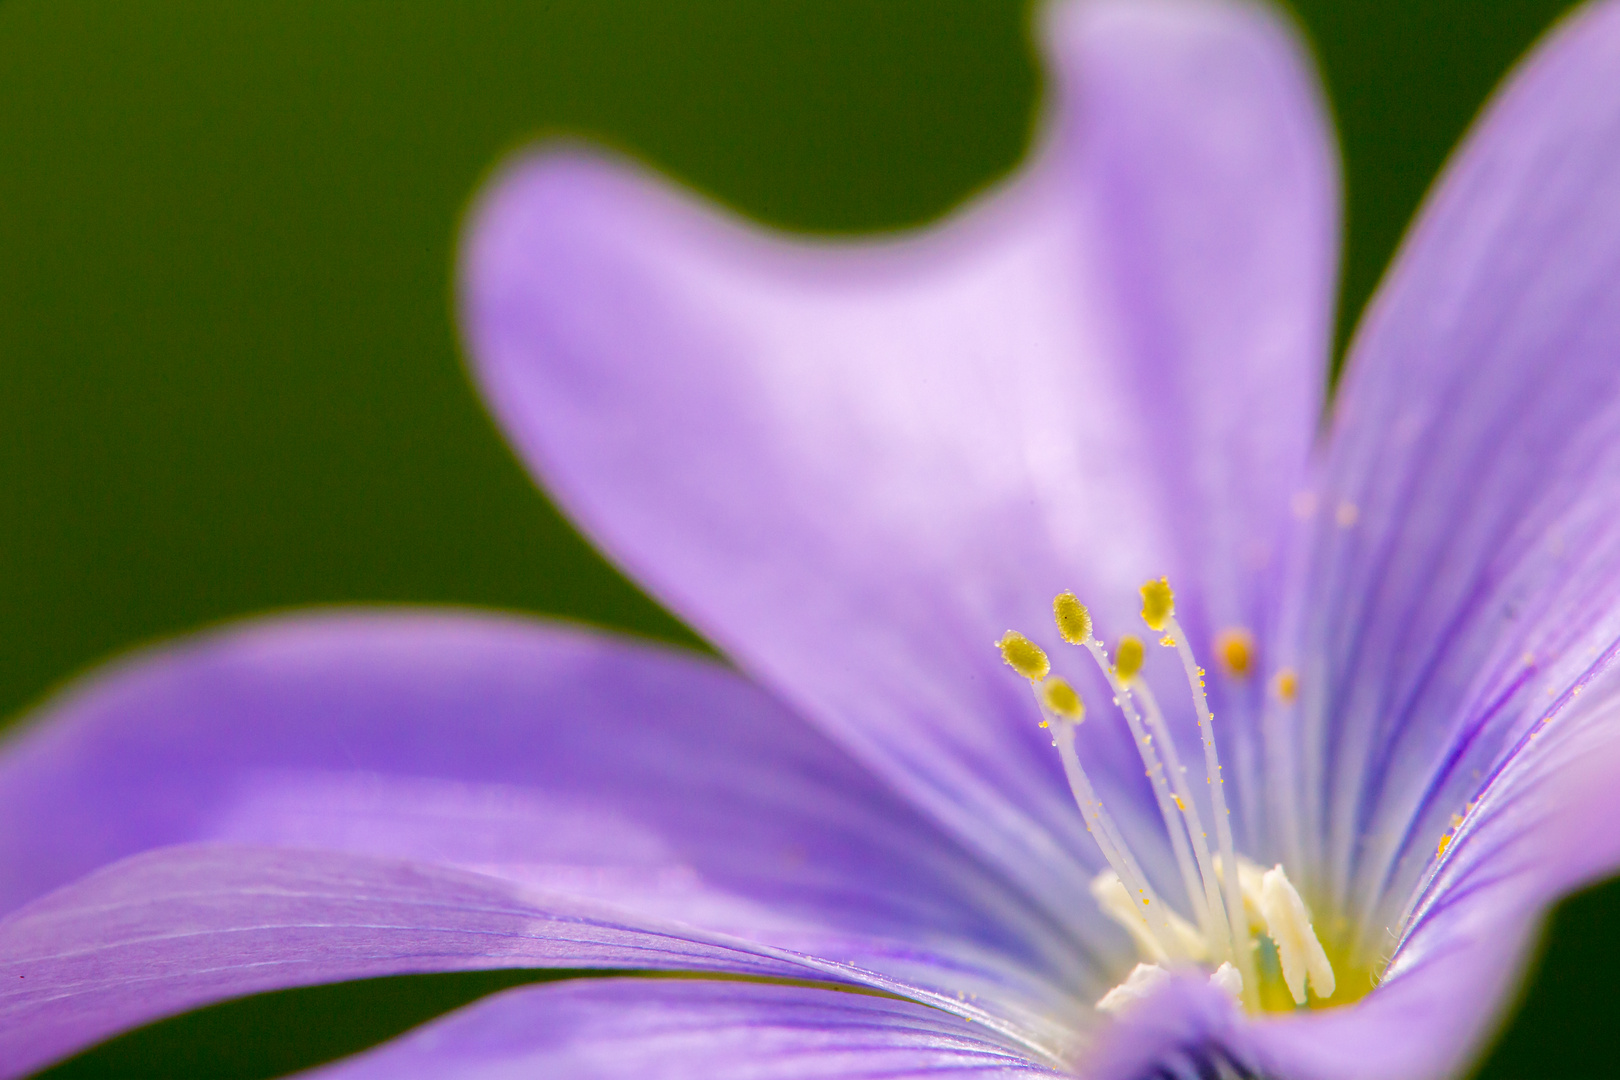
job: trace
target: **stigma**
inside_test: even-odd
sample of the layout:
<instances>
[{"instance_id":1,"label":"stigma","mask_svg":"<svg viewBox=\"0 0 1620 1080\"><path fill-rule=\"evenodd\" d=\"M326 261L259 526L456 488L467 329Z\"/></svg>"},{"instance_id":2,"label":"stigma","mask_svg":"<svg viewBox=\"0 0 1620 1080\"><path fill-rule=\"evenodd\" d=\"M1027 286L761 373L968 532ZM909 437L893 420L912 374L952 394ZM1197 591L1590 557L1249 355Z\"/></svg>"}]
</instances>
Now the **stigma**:
<instances>
[{"instance_id":1,"label":"stigma","mask_svg":"<svg viewBox=\"0 0 1620 1080\"><path fill-rule=\"evenodd\" d=\"M1185 679L1202 746L1205 784L1200 796L1189 781L1165 713L1144 678L1149 649L1132 634L1118 638L1112 659L1096 635L1090 611L1071 591L1053 600L1053 618L1061 641L1084 650L1103 676L1140 756L1174 857L1180 887L1170 899L1158 893L1132 849L1131 839L1098 796L1081 761L1074 734L1086 716L1085 704L1070 682L1054 674L1051 656L1027 636L1009 629L995 644L1006 664L1029 683L1041 726L1049 730L1078 808L1108 867L1091 881L1091 898L1101 912L1125 931L1142 961L1095 1005L1105 1015L1135 1008L1175 974L1198 975L1251 1011L1287 1000L1294 1008L1333 997L1338 981L1303 898L1280 862L1266 869L1235 849L1214 720L1205 692L1205 670L1198 665L1189 636L1176 620L1174 591L1162 576L1141 586L1141 621L1174 654ZM1236 684L1252 678L1261 660L1253 635L1239 626L1222 630L1213 641L1218 671ZM1297 693L1297 675L1287 668L1273 673L1268 684L1279 701L1291 702Z\"/></svg>"}]
</instances>

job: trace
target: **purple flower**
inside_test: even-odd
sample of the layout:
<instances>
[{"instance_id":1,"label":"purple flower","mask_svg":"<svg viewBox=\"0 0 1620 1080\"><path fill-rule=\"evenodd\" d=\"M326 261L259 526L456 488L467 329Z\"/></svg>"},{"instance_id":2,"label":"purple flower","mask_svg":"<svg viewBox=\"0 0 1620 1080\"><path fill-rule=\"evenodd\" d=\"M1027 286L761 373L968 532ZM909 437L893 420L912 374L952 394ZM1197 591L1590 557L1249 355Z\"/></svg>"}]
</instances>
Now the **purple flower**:
<instances>
[{"instance_id":1,"label":"purple flower","mask_svg":"<svg viewBox=\"0 0 1620 1080\"><path fill-rule=\"evenodd\" d=\"M64 693L0 758L0 1075L18 1076L131 1026L234 995L371 975L499 967L555 967L620 973L506 991L323 1072L329 1076L862 1077L934 1072L1424 1078L1456 1070L1494 1021L1549 900L1620 863L1620 689L1608 666L1620 641L1620 62L1620 2L1590 5L1566 22L1510 80L1439 183L1358 332L1326 434L1318 436L1336 265L1336 164L1321 101L1297 40L1266 8L1218 0L1100 0L1050 10L1044 31L1054 82L1040 150L1021 174L926 234L855 244L769 236L593 150L550 148L506 167L474 213L462 263L462 310L477 377L511 442L577 522L634 576L722 650L735 666L533 620L439 611L305 615L215 632L127 660Z\"/></svg>"}]
</instances>

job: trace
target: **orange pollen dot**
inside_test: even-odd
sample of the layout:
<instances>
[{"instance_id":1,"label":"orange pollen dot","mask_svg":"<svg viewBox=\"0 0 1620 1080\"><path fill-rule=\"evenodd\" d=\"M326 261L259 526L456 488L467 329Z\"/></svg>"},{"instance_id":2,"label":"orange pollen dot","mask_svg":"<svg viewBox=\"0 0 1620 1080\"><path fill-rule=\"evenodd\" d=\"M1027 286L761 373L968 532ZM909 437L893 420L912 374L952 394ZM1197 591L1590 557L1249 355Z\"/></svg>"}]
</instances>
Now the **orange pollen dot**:
<instances>
[{"instance_id":1,"label":"orange pollen dot","mask_svg":"<svg viewBox=\"0 0 1620 1080\"><path fill-rule=\"evenodd\" d=\"M1292 668L1284 668L1275 675L1273 682L1273 688L1277 698L1286 704L1290 704L1296 700L1298 692L1298 675Z\"/></svg>"},{"instance_id":2,"label":"orange pollen dot","mask_svg":"<svg viewBox=\"0 0 1620 1080\"><path fill-rule=\"evenodd\" d=\"M1224 674L1233 679L1245 679L1251 672L1255 656L1255 640L1252 633L1241 627L1232 627L1221 631L1216 638L1216 654Z\"/></svg>"}]
</instances>

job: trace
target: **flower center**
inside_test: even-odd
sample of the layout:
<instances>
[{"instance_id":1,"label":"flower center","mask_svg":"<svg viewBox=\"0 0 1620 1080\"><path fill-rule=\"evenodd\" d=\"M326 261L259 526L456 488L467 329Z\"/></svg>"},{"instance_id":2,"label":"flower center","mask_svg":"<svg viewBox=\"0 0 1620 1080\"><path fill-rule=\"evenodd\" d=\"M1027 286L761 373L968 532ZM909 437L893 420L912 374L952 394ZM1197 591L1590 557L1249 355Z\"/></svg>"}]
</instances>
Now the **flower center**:
<instances>
[{"instance_id":1,"label":"flower center","mask_svg":"<svg viewBox=\"0 0 1620 1080\"><path fill-rule=\"evenodd\" d=\"M1100 909L1129 933L1143 959L1128 977L1096 1003L1101 1011L1116 1012L1144 998L1174 971L1203 971L1211 982L1251 1010L1292 1008L1333 998L1339 982L1303 901L1280 862L1267 870L1235 851L1214 722L1205 693L1204 676L1186 634L1175 619L1174 595L1166 578L1142 586L1142 619L1164 647L1175 650L1188 684L1201 738L1214 845L1161 708L1142 674L1147 652L1142 640L1128 635L1118 641L1113 659L1094 634L1089 610L1069 591L1057 596L1052 609L1062 640L1085 650L1100 669L1128 726L1160 810L1183 885L1190 919L1156 893L1119 825L1098 796L1080 760L1074 734L1085 716L1085 704L1070 683L1052 674L1048 654L1024 635L1009 630L996 644L1005 662L1030 683L1043 728L1049 728L1077 806L1109 867L1092 882L1091 892ZM1214 644L1223 672L1237 679L1250 675L1256 653L1253 636L1244 629L1221 632ZM1297 678L1288 670L1276 674L1271 687L1286 702L1297 694Z\"/></svg>"}]
</instances>

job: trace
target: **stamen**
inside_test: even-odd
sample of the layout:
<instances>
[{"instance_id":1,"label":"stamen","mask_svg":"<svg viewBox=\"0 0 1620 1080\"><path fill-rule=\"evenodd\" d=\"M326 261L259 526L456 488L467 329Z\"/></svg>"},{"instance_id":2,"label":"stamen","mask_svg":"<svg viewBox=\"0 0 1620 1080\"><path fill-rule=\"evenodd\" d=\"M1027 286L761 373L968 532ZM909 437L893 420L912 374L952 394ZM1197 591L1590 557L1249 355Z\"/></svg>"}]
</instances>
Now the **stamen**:
<instances>
[{"instance_id":1,"label":"stamen","mask_svg":"<svg viewBox=\"0 0 1620 1080\"><path fill-rule=\"evenodd\" d=\"M1080 763L1074 744L1075 724L1063 721L1053 715L1049 720L1071 790L1087 826L1110 866L1133 898L1130 908L1157 943L1156 949L1167 954L1176 949L1176 937L1168 921L1168 905L1153 902L1157 898L1113 821L1092 787Z\"/></svg>"},{"instance_id":2,"label":"stamen","mask_svg":"<svg viewBox=\"0 0 1620 1080\"><path fill-rule=\"evenodd\" d=\"M1204 744L1207 776L1211 794L1219 849L1226 865L1236 866L1235 849L1224 790L1224 780L1215 743L1213 721L1203 683L1203 670L1197 665L1186 635L1175 618L1173 594L1166 577L1144 584L1141 590L1143 601L1142 617L1151 629L1166 631L1165 641L1177 648L1192 693ZM1234 944L1246 941L1240 890L1236 874L1226 879L1226 912ZM1234 948L1235 958L1247 989L1257 985L1253 958L1246 948Z\"/></svg>"},{"instance_id":3,"label":"stamen","mask_svg":"<svg viewBox=\"0 0 1620 1080\"><path fill-rule=\"evenodd\" d=\"M1205 910L1211 914L1205 931L1225 945L1225 955L1234 955L1226 909L1219 892L1218 864L1211 854L1198 805L1188 784L1185 767L1181 764L1178 751L1156 698L1144 680L1134 680L1130 685L1131 691L1141 699L1148 726L1163 753L1177 806L1186 817L1185 825L1192 840L1202 884ZM1140 642L1133 638L1122 638L1120 652L1124 654L1126 641L1134 642L1140 651Z\"/></svg>"},{"instance_id":4,"label":"stamen","mask_svg":"<svg viewBox=\"0 0 1620 1080\"><path fill-rule=\"evenodd\" d=\"M1137 913L1135 903L1126 887L1112 870L1104 870L1093 879L1090 890L1100 909L1127 930L1143 954L1156 962L1168 961L1169 957L1156 938L1148 934ZM1207 941L1200 931L1171 910L1167 915L1167 920L1183 955L1194 960L1202 960L1207 958Z\"/></svg>"},{"instance_id":5,"label":"stamen","mask_svg":"<svg viewBox=\"0 0 1620 1080\"><path fill-rule=\"evenodd\" d=\"M1155 896L1123 837L1092 787L1080 763L1074 744L1074 732L1084 714L1083 702L1067 683L1058 679L1043 682L1051 668L1046 653L1021 633L1009 630L995 643L1005 662L1029 682L1036 705L1043 718L1043 726L1051 729L1072 793L1088 829L1111 868L1142 906L1138 909L1133 899L1131 907L1151 937L1156 937L1160 951L1169 952L1176 940L1167 918L1167 904L1152 905ZM1054 707L1053 698L1062 709Z\"/></svg>"},{"instance_id":6,"label":"stamen","mask_svg":"<svg viewBox=\"0 0 1620 1080\"><path fill-rule=\"evenodd\" d=\"M1173 594L1166 577L1161 577L1156 581L1150 580L1139 590L1143 600L1142 617L1149 628L1157 632L1162 632L1168 629L1169 620L1173 618L1174 604Z\"/></svg>"},{"instance_id":7,"label":"stamen","mask_svg":"<svg viewBox=\"0 0 1620 1080\"><path fill-rule=\"evenodd\" d=\"M1168 960L1168 953L1141 917L1128 889L1113 870L1104 870L1094 878L1090 887L1091 894L1101 910L1128 932L1140 953L1155 963Z\"/></svg>"},{"instance_id":8,"label":"stamen","mask_svg":"<svg viewBox=\"0 0 1620 1080\"><path fill-rule=\"evenodd\" d=\"M1279 863L1263 875L1260 900L1261 911L1266 921L1267 933L1275 942L1284 980L1296 1005L1305 1004L1307 976L1311 988L1319 998L1332 997L1336 985L1333 969L1315 932L1302 900Z\"/></svg>"},{"instance_id":9,"label":"stamen","mask_svg":"<svg viewBox=\"0 0 1620 1080\"><path fill-rule=\"evenodd\" d=\"M1019 632L1008 630L995 644L1005 663L1028 682L1044 728L1049 728L1075 802L1109 868L1093 878L1090 890L1101 911L1125 929L1146 961L1096 1004L1100 1011L1117 1012L1150 995L1165 979L1191 962L1217 966L1208 983L1251 1009L1260 1008L1255 936L1262 933L1273 938L1277 963L1294 1004L1305 1005L1309 993L1323 1000L1335 995L1335 973L1299 894L1279 863L1268 872L1236 852L1203 672L1175 615L1174 595L1165 577L1141 587L1143 622L1161 634L1160 644L1177 650L1197 714L1216 829L1216 854L1203 827L1200 810L1164 715L1142 674L1146 651L1140 638L1127 635L1118 640L1114 663L1096 636L1089 612L1070 591L1054 598L1053 617L1064 641L1086 648L1103 674L1128 725L1158 803L1198 926L1193 925L1157 896L1119 826L1103 805L1080 762L1075 734L1085 715L1085 704L1071 683L1054 675L1046 651ZM1243 680L1255 672L1257 654L1252 633L1231 627L1216 637L1216 658L1226 676ZM1286 706L1296 699L1299 679L1291 668L1274 673L1269 689ZM1463 819L1454 817L1452 828L1439 841L1442 858Z\"/></svg>"},{"instance_id":10,"label":"stamen","mask_svg":"<svg viewBox=\"0 0 1620 1080\"><path fill-rule=\"evenodd\" d=\"M1298 675L1292 668L1282 668L1273 679L1273 689L1278 699L1285 704L1291 704L1296 700L1298 692Z\"/></svg>"},{"instance_id":11,"label":"stamen","mask_svg":"<svg viewBox=\"0 0 1620 1080\"><path fill-rule=\"evenodd\" d=\"M1059 678L1053 677L1042 682L1042 703L1055 714L1075 723L1082 721L1084 717L1084 704L1079 695L1068 683Z\"/></svg>"},{"instance_id":12,"label":"stamen","mask_svg":"<svg viewBox=\"0 0 1620 1080\"><path fill-rule=\"evenodd\" d=\"M1116 673L1122 681L1128 684L1142 668L1145 661L1145 648L1139 638L1125 634L1116 643L1114 664Z\"/></svg>"},{"instance_id":13,"label":"stamen","mask_svg":"<svg viewBox=\"0 0 1620 1080\"><path fill-rule=\"evenodd\" d=\"M1265 932L1266 922L1260 906L1265 869L1239 853L1237 857L1240 890L1242 894L1243 905L1250 933ZM1217 855L1215 869L1224 885L1224 865Z\"/></svg>"},{"instance_id":14,"label":"stamen","mask_svg":"<svg viewBox=\"0 0 1620 1080\"><path fill-rule=\"evenodd\" d=\"M1246 628L1234 627L1221 631L1216 638L1216 654L1224 673L1233 679L1244 680L1250 672L1255 646L1253 635Z\"/></svg>"},{"instance_id":15,"label":"stamen","mask_svg":"<svg viewBox=\"0 0 1620 1080\"><path fill-rule=\"evenodd\" d=\"M1200 876L1188 846L1184 822L1178 813L1180 802L1173 799L1152 737L1145 731L1126 684L1115 667L1111 666L1100 642L1089 634L1077 642L1089 652L1109 683L1118 705L1125 716L1160 809L1189 901L1207 936L1220 916L1212 916L1207 904L1211 889L1200 889ZM1072 599L1072 594L1062 594L1054 603L1055 614L1061 621L1066 597ZM1230 956L1230 942L1223 944L1222 951ZM1073 606L1082 608L1075 600Z\"/></svg>"},{"instance_id":16,"label":"stamen","mask_svg":"<svg viewBox=\"0 0 1620 1080\"><path fill-rule=\"evenodd\" d=\"M1138 963L1125 981L1111 990L1095 1005L1099 1011L1116 1014L1147 998L1162 984L1170 978L1170 973L1158 964Z\"/></svg>"},{"instance_id":17,"label":"stamen","mask_svg":"<svg viewBox=\"0 0 1620 1080\"><path fill-rule=\"evenodd\" d=\"M1026 637L1009 629L995 644L1000 651L1005 663L1023 677L1034 682L1045 678L1050 671L1050 663L1044 651Z\"/></svg>"},{"instance_id":18,"label":"stamen","mask_svg":"<svg viewBox=\"0 0 1620 1080\"><path fill-rule=\"evenodd\" d=\"M1064 640L1071 644L1082 644L1092 637L1092 622L1089 612L1072 592L1066 591L1055 597L1053 604L1055 621Z\"/></svg>"}]
</instances>

